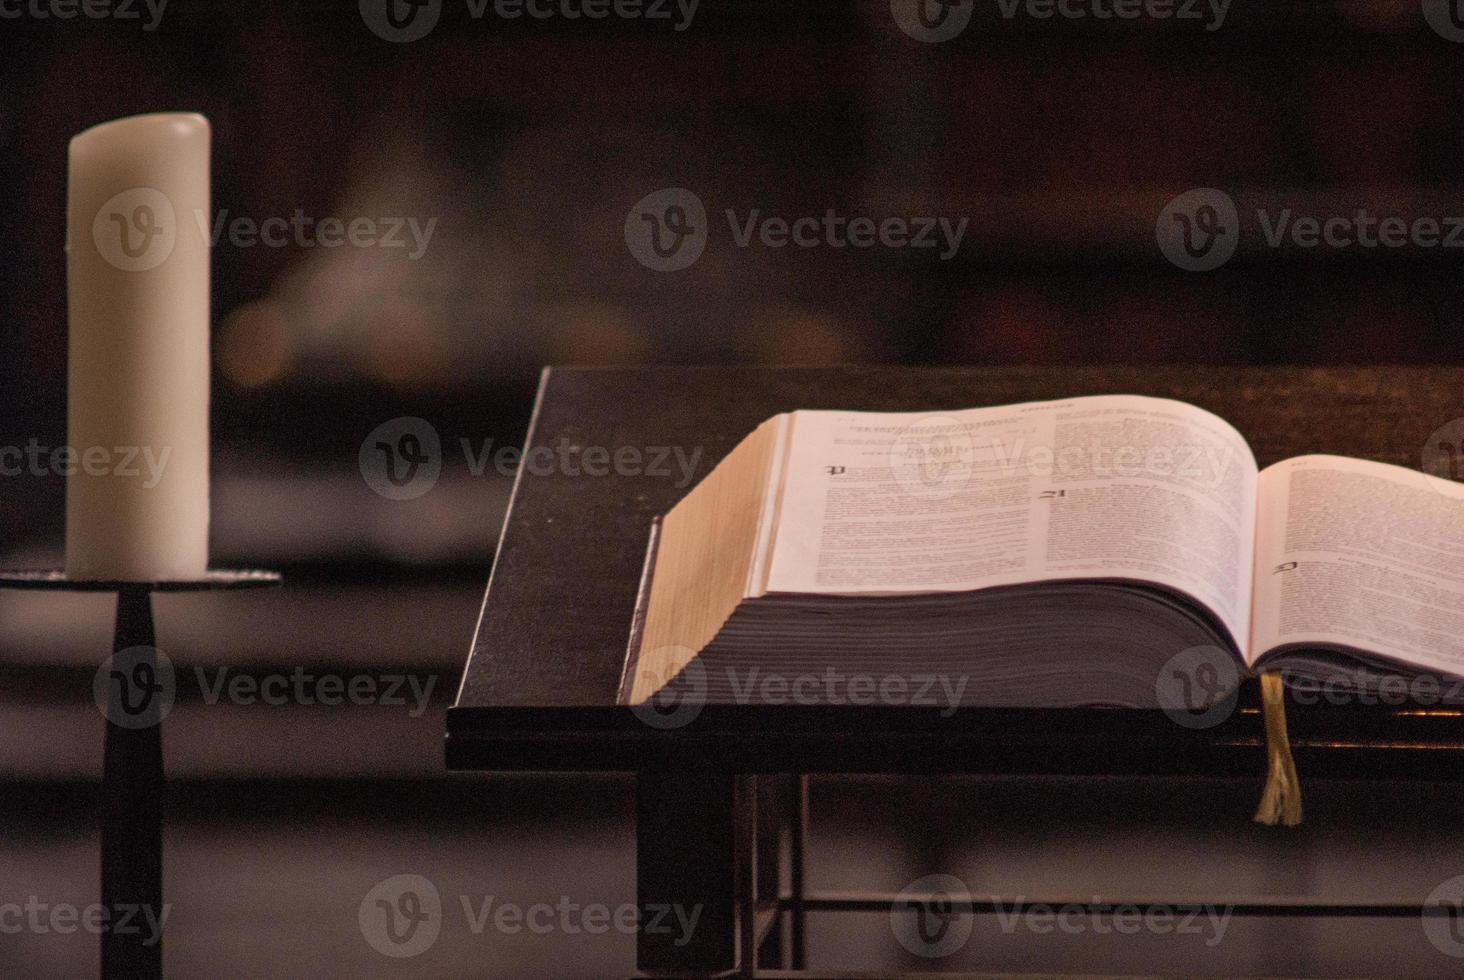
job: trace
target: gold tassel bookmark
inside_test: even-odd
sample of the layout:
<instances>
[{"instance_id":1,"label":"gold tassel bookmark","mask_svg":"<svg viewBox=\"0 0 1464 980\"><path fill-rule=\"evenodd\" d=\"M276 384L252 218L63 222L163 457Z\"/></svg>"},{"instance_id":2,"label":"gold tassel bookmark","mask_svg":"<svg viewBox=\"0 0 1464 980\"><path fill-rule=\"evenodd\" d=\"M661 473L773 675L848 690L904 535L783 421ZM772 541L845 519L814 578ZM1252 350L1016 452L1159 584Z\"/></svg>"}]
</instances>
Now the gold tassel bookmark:
<instances>
[{"instance_id":1,"label":"gold tassel bookmark","mask_svg":"<svg viewBox=\"0 0 1464 980\"><path fill-rule=\"evenodd\" d=\"M1290 746L1286 717L1283 679L1279 673L1265 673L1260 676L1268 758L1268 774L1262 797L1254 818L1256 822L1269 826L1280 824L1290 827L1297 826L1302 820L1301 789Z\"/></svg>"}]
</instances>

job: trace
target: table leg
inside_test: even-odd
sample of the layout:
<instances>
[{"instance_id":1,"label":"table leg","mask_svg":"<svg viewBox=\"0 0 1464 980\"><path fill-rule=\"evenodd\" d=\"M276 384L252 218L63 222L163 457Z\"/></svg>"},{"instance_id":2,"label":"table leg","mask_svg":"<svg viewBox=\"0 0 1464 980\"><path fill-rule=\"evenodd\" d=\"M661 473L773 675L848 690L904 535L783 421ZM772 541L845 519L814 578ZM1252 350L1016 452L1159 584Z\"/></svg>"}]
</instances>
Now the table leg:
<instances>
[{"instance_id":1,"label":"table leg","mask_svg":"<svg viewBox=\"0 0 1464 980\"><path fill-rule=\"evenodd\" d=\"M122 676L109 679L109 696L104 747L101 805L101 901L109 914L108 927L101 934L101 972L103 980L160 980L162 973L162 941L149 924L162 922L162 814L163 774L161 728L155 706L146 703L139 713L137 696L152 700L157 669L150 593L144 588L121 590L118 601L113 651L130 651Z\"/></svg>"},{"instance_id":2,"label":"table leg","mask_svg":"<svg viewBox=\"0 0 1464 980\"><path fill-rule=\"evenodd\" d=\"M790 914L790 967L795 970L806 970L806 911L803 905L806 893L805 867L809 817L809 776L795 773L790 790L790 812L788 816L790 831L790 896L793 904Z\"/></svg>"},{"instance_id":3,"label":"table leg","mask_svg":"<svg viewBox=\"0 0 1464 980\"><path fill-rule=\"evenodd\" d=\"M739 803L739 776L681 771L640 773L637 786L637 888L641 919L637 942L637 966L644 973L673 974L680 977L708 976L737 969L739 958L738 859Z\"/></svg>"}]
</instances>

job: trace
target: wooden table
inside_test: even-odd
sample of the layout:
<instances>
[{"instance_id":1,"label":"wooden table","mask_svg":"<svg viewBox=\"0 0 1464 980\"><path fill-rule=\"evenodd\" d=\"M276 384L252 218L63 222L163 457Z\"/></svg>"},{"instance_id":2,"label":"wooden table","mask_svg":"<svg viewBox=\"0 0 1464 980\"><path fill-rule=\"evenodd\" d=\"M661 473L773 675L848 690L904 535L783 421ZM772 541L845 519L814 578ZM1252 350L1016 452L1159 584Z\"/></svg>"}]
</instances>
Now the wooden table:
<instances>
[{"instance_id":1,"label":"wooden table","mask_svg":"<svg viewBox=\"0 0 1464 980\"><path fill-rule=\"evenodd\" d=\"M691 942L677 947L666 935L643 929L638 942L639 969L661 975L816 976L804 971L803 920L808 911L888 910L894 895L809 895L802 883L802 832L807 820L805 775L830 772L915 773L935 772L1199 775L1254 774L1258 791L1266 764L1255 691L1243 692L1240 709L1215 728L1186 730L1156 710L963 710L943 718L939 708L709 704L684 728L649 726L616 699L650 523L689 489L670 449L697 456L697 480L759 423L775 413L800 408L937 411L1087 394L1124 393L1174 397L1218 413L1247 436L1261 466L1304 453L1334 453L1418 468L1429 434L1464 414L1464 368L1047 367L926 369L851 367L822 369L702 368L546 369L511 505L459 697L447 716L449 768L502 771L546 770L638 773L638 899L642 907L702 905L703 915ZM1302 777L1387 775L1393 778L1455 779L1464 773L1464 720L1457 713L1376 706L1290 706L1294 755ZM1237 915L1420 915L1421 904L1325 905L1301 899L1237 906ZM971 898L974 913L1004 909L1002 895ZM602 447L610 459L583 456L585 447ZM1093 899L1053 896L1052 904Z\"/></svg>"}]
</instances>

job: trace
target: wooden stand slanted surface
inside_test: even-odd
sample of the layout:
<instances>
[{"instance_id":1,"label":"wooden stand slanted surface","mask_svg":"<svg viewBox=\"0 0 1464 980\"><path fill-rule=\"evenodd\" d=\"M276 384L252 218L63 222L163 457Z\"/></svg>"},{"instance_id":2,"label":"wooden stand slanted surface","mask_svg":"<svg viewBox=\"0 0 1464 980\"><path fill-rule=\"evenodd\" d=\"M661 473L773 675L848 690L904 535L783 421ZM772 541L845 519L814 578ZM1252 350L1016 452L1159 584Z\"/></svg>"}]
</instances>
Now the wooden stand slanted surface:
<instances>
[{"instance_id":1,"label":"wooden stand slanted surface","mask_svg":"<svg viewBox=\"0 0 1464 980\"><path fill-rule=\"evenodd\" d=\"M447 760L451 769L638 773L638 892L645 923L656 906L700 904L704 911L692 942L679 946L644 928L638 939L638 967L654 976L828 977L807 971L803 925L809 912L888 911L897 895L812 893L802 881L808 773L955 773L1197 776L1265 776L1266 750L1259 696L1251 681L1229 719L1209 729L1184 729L1158 711L965 709L944 717L937 707L710 704L678 727L652 725L616 699L650 525L761 421L776 413L802 408L937 411L1091 394L1139 394L1178 398L1217 413L1242 431L1262 467L1291 456L1326 452L1418 468L1432 432L1464 414L1464 368L1229 368L1157 367L923 369L851 367L823 369L552 369L545 372L516 487L458 700L447 716ZM1409 705L1288 706L1293 753L1303 780L1328 776L1451 779L1464 777L1464 716ZM1235 915L1382 917L1443 913L1419 900L1368 905L1235 897ZM985 895L938 898L972 914L1004 910L1008 898ZM1157 906L1216 900L1199 896L1101 896L1102 902ZM592 446L609 453L609 475L585 475L581 453ZM1091 904L1090 896L1051 896L1052 904ZM690 483L677 463L695 457Z\"/></svg>"}]
</instances>

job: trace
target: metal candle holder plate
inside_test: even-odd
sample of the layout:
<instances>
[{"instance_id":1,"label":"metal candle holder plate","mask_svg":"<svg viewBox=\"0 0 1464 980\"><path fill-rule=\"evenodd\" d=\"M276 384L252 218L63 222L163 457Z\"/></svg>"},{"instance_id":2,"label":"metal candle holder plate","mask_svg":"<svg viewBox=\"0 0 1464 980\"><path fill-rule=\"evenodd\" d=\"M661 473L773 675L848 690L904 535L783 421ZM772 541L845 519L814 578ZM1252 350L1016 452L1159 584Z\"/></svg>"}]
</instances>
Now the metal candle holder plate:
<instances>
[{"instance_id":1,"label":"metal candle holder plate","mask_svg":"<svg viewBox=\"0 0 1464 980\"><path fill-rule=\"evenodd\" d=\"M257 570L209 570L202 579L145 582L104 580L71 580L61 570L30 571L0 570L0 589L21 589L84 592L113 592L134 591L157 592L186 592L253 589L271 587L279 584L281 580L279 573Z\"/></svg>"}]
</instances>

